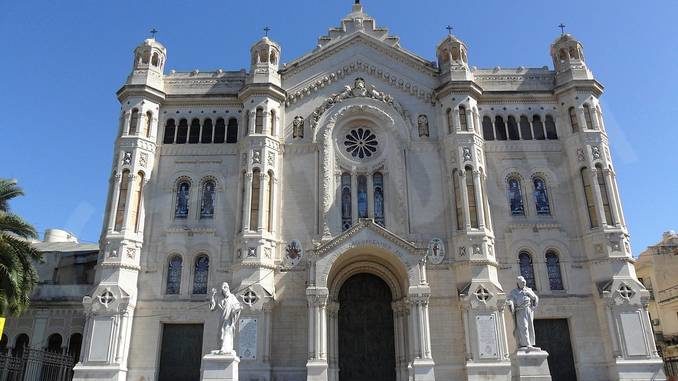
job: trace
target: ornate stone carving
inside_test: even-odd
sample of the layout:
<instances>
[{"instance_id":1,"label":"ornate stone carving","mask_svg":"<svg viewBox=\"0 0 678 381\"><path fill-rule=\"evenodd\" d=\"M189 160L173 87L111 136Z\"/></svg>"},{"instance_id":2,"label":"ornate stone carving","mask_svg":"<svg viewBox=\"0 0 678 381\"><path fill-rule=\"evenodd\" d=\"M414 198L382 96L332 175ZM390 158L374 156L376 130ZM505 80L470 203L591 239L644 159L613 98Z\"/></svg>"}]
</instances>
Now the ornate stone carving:
<instances>
[{"instance_id":1,"label":"ornate stone carving","mask_svg":"<svg viewBox=\"0 0 678 381\"><path fill-rule=\"evenodd\" d=\"M261 152L258 150L254 150L252 156L252 163L255 164L260 164L261 162Z\"/></svg>"},{"instance_id":2,"label":"ornate stone carving","mask_svg":"<svg viewBox=\"0 0 678 381\"><path fill-rule=\"evenodd\" d=\"M147 153L143 152L141 154L140 152L139 164L140 166L145 168L147 165L148 156Z\"/></svg>"},{"instance_id":3,"label":"ornate stone carving","mask_svg":"<svg viewBox=\"0 0 678 381\"><path fill-rule=\"evenodd\" d=\"M130 152L125 151L123 155L123 165L131 165L132 159L132 153Z\"/></svg>"},{"instance_id":4,"label":"ornate stone carving","mask_svg":"<svg viewBox=\"0 0 678 381\"><path fill-rule=\"evenodd\" d=\"M418 133L419 137L429 137L429 125L427 116L423 114L422 114L418 116L417 121Z\"/></svg>"},{"instance_id":5,"label":"ornate stone carving","mask_svg":"<svg viewBox=\"0 0 678 381\"><path fill-rule=\"evenodd\" d=\"M445 257L445 250L444 245L442 240L438 238L433 238L430 242L428 246L427 256L431 263L435 265L441 264Z\"/></svg>"},{"instance_id":6,"label":"ornate stone carving","mask_svg":"<svg viewBox=\"0 0 678 381\"><path fill-rule=\"evenodd\" d=\"M301 259L303 255L303 249L301 243L297 240L292 240L286 245L285 250L285 255L284 262L287 267L293 267L297 265Z\"/></svg>"},{"instance_id":7,"label":"ornate stone carving","mask_svg":"<svg viewBox=\"0 0 678 381\"><path fill-rule=\"evenodd\" d=\"M474 244L473 247L473 255L480 255L482 254L482 250L481 245L478 244Z\"/></svg>"},{"instance_id":8,"label":"ornate stone carving","mask_svg":"<svg viewBox=\"0 0 678 381\"><path fill-rule=\"evenodd\" d=\"M256 257L256 247L248 247L247 250L247 257Z\"/></svg>"},{"instance_id":9,"label":"ornate stone carving","mask_svg":"<svg viewBox=\"0 0 678 381\"><path fill-rule=\"evenodd\" d=\"M132 247L128 247L127 249L126 247L126 254L128 258L133 259L135 258L136 253L136 249Z\"/></svg>"},{"instance_id":10,"label":"ornate stone carving","mask_svg":"<svg viewBox=\"0 0 678 381\"><path fill-rule=\"evenodd\" d=\"M591 146L592 157L596 160L601 158L601 154L599 146Z\"/></svg>"},{"instance_id":11,"label":"ornate stone carving","mask_svg":"<svg viewBox=\"0 0 678 381\"><path fill-rule=\"evenodd\" d=\"M98 296L97 295L97 299L107 310L109 307L116 299L110 290L107 290Z\"/></svg>"},{"instance_id":12,"label":"ornate stone carving","mask_svg":"<svg viewBox=\"0 0 678 381\"><path fill-rule=\"evenodd\" d=\"M267 165L271 167L274 167L275 163L275 152L270 151L268 152L267 153Z\"/></svg>"},{"instance_id":13,"label":"ornate stone carving","mask_svg":"<svg viewBox=\"0 0 678 381\"><path fill-rule=\"evenodd\" d=\"M304 136L304 117L298 115L294 117L292 125L293 127L293 138L297 138L302 139Z\"/></svg>"},{"instance_id":14,"label":"ornate stone carving","mask_svg":"<svg viewBox=\"0 0 678 381\"><path fill-rule=\"evenodd\" d=\"M583 149L581 148L577 148L576 153L577 159L580 163L581 162L585 161L585 154Z\"/></svg>"},{"instance_id":15,"label":"ornate stone carving","mask_svg":"<svg viewBox=\"0 0 678 381\"><path fill-rule=\"evenodd\" d=\"M458 253L459 257L466 257L467 253L467 250L465 246L462 246L458 248Z\"/></svg>"},{"instance_id":16,"label":"ornate stone carving","mask_svg":"<svg viewBox=\"0 0 678 381\"><path fill-rule=\"evenodd\" d=\"M462 150L463 161L470 161L472 160L472 156L471 149L468 147L463 147Z\"/></svg>"}]
</instances>

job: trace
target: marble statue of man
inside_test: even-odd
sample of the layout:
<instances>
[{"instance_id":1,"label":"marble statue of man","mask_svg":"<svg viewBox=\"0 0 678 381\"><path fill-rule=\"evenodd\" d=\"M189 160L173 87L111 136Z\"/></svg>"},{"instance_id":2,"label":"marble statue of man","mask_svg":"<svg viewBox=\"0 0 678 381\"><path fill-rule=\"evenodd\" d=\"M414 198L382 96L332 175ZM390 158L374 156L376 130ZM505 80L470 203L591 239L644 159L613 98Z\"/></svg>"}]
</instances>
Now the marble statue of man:
<instances>
[{"instance_id":1,"label":"marble statue of man","mask_svg":"<svg viewBox=\"0 0 678 381\"><path fill-rule=\"evenodd\" d=\"M234 342L235 326L238 320L242 306L235 295L231 293L227 282L222 282L221 291L223 298L217 302L216 298L217 290L213 287L210 302L210 310L213 311L218 307L221 311L219 323L220 330L219 335L219 349L211 353L226 354L230 354L235 355L234 346Z\"/></svg>"},{"instance_id":2,"label":"marble statue of man","mask_svg":"<svg viewBox=\"0 0 678 381\"><path fill-rule=\"evenodd\" d=\"M535 346L535 335L533 319L534 319L534 311L538 304L538 297L531 288L526 286L526 280L521 276L517 276L517 287L511 291L508 297L508 305L514 317L515 325L514 334L519 348L530 348Z\"/></svg>"}]
</instances>

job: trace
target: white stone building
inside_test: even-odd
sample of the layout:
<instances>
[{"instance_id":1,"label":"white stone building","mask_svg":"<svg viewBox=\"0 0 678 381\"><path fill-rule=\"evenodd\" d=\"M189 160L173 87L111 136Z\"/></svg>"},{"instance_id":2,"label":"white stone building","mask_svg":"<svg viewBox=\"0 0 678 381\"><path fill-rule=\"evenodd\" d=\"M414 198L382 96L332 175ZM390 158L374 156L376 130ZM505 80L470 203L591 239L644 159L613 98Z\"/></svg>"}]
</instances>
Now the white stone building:
<instances>
[{"instance_id":1,"label":"white stone building","mask_svg":"<svg viewBox=\"0 0 678 381\"><path fill-rule=\"evenodd\" d=\"M266 37L252 45L250 70L164 74L167 49L153 38L135 48L132 73L117 94L122 107L94 290L84 300L86 319L81 361L75 368L75 380L197 380L202 356L217 346L217 316L207 310L209 290L226 280L246 306L240 317L238 347L241 380L511 380L512 319L504 300L521 272L542 299L536 314L537 344L549 351L553 380L664 380L646 308L649 295L636 276L599 99L603 89L585 63L582 44L569 34L560 35L549 48L555 68L478 69L469 65L473 55L462 41L449 34L436 47L437 62L431 62L401 47L400 42L357 5L307 54L281 66L282 46Z\"/></svg>"}]
</instances>

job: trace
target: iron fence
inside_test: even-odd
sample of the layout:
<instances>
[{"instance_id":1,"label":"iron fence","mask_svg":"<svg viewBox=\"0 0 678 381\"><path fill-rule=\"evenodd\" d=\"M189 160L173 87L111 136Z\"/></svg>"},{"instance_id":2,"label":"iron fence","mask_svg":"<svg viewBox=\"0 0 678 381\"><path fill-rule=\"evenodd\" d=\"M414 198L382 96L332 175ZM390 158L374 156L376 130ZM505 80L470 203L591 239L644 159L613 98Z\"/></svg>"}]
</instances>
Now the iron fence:
<instances>
[{"instance_id":1,"label":"iron fence","mask_svg":"<svg viewBox=\"0 0 678 381\"><path fill-rule=\"evenodd\" d=\"M73 368L75 361L72 355L30 348L27 348L22 351L14 353L9 352L5 353L0 352L0 381L71 381L73 376Z\"/></svg>"},{"instance_id":2,"label":"iron fence","mask_svg":"<svg viewBox=\"0 0 678 381\"><path fill-rule=\"evenodd\" d=\"M678 380L678 356L674 356L676 357L665 357L663 358L664 364L664 368L666 375L669 379L670 380Z\"/></svg>"}]
</instances>

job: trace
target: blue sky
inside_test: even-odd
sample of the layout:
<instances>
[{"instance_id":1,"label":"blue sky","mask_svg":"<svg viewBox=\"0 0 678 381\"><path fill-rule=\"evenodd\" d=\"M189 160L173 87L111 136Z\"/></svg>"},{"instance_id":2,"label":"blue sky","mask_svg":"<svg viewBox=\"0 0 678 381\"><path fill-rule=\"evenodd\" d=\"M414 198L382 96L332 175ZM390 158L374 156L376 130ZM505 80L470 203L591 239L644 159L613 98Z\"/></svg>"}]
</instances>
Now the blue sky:
<instances>
[{"instance_id":1,"label":"blue sky","mask_svg":"<svg viewBox=\"0 0 678 381\"><path fill-rule=\"evenodd\" d=\"M27 195L11 205L41 231L52 226L69 229L84 241L97 241L100 232L119 109L115 94L131 69L133 48L155 27L160 31L157 38L169 49L166 70L236 70L248 66L249 46L261 36L264 25L272 27L271 36L283 46L282 62L286 62L314 48L317 39L349 12L353 0L223 1L32 1L4 0L0 4L0 70L4 76L0 90L0 177L17 178ZM363 0L366 12L401 38L401 46L433 61L435 44L446 34L445 25L453 24L455 34L469 45L469 64L481 67L552 66L547 48L559 32L557 26L561 21L584 44L587 63L606 90L602 100L627 221L629 225L635 254L657 241L665 229L678 229L678 154L678 96L678 27L674 20L678 10L678 2L596 1L420 1Z\"/></svg>"}]
</instances>

